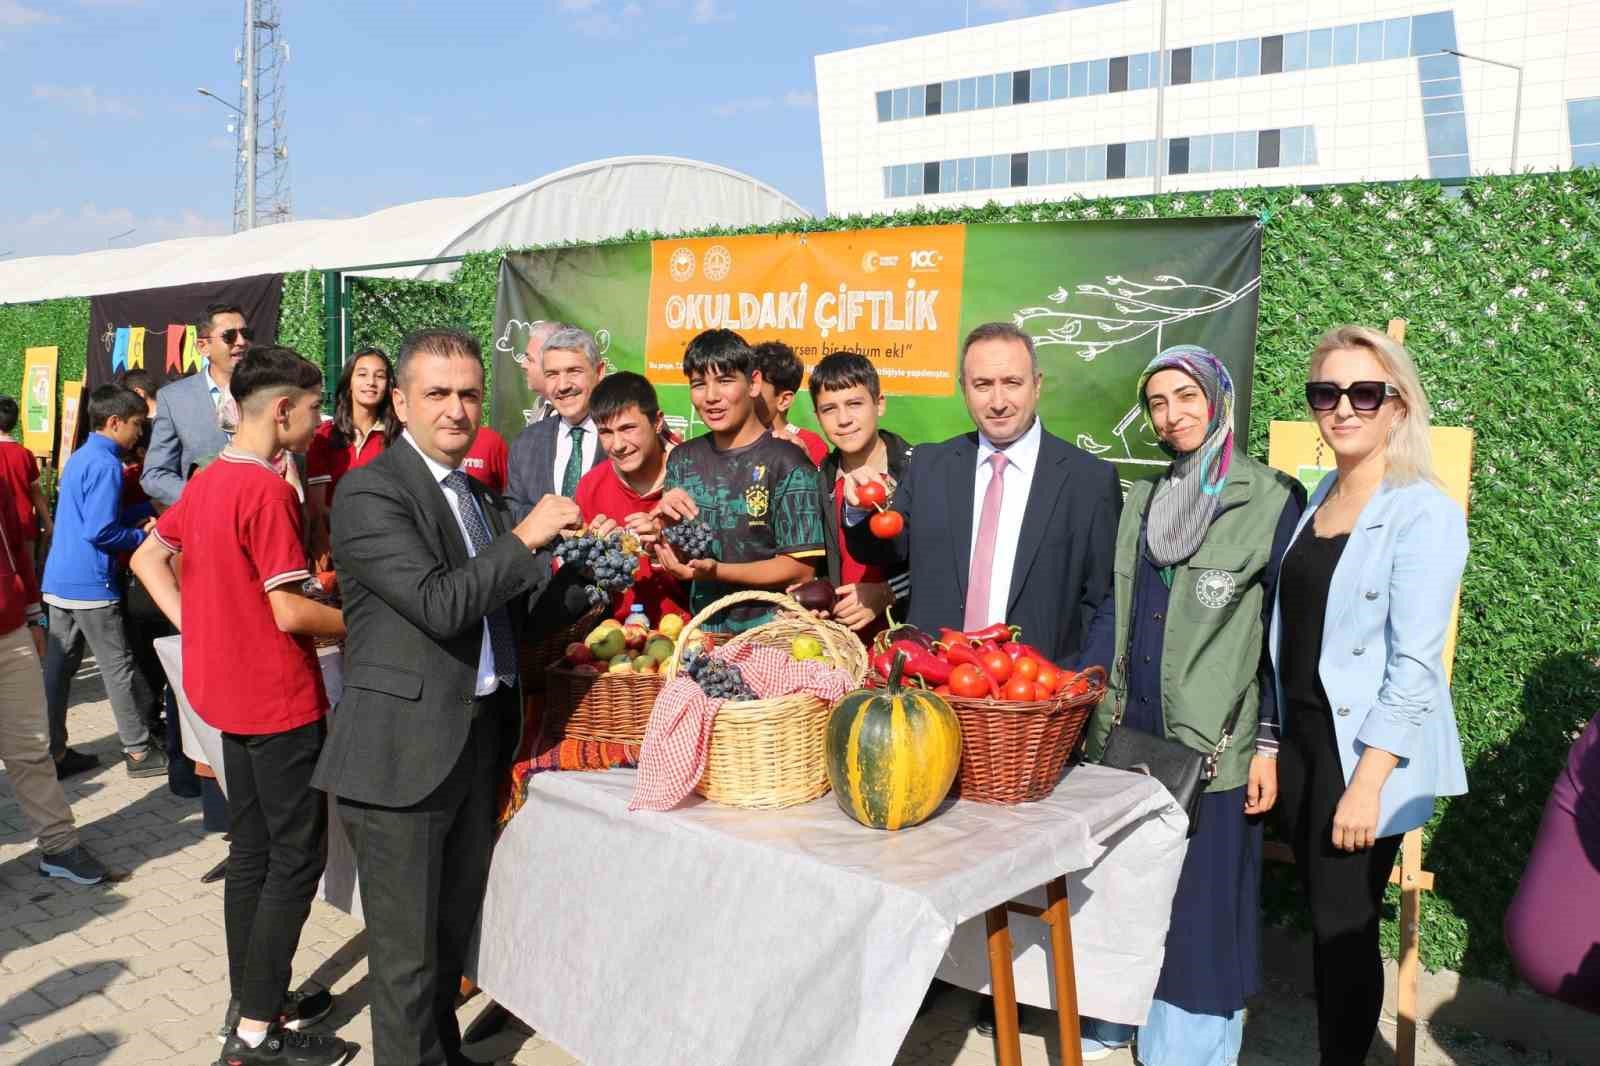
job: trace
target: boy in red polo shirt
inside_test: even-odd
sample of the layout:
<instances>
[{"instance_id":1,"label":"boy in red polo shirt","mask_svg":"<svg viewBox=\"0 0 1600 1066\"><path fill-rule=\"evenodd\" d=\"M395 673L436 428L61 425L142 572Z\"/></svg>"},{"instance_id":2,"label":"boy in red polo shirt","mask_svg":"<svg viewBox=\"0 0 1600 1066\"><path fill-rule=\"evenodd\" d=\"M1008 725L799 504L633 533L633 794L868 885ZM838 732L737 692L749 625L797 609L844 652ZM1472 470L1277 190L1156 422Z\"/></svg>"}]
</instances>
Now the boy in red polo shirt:
<instances>
[{"instance_id":1,"label":"boy in red polo shirt","mask_svg":"<svg viewBox=\"0 0 1600 1066\"><path fill-rule=\"evenodd\" d=\"M304 597L300 587L310 577L303 545L301 507L295 490L271 467L270 458L284 450L304 453L320 421L321 371L288 348L264 347L250 349L235 367L229 389L239 408L239 424L227 449L195 476L134 556L133 568L160 608L181 632L185 689L201 717L222 731L231 839L224 899L231 991L222 1061L231 1066L289 1062L302 1066L342 1063L354 1050L345 1041L296 1032L332 1008L327 993L302 998L287 993L293 955L325 862L327 803L309 783L325 737L328 704L312 638L344 635L340 611ZM181 592L171 565L178 552L184 553Z\"/></svg>"},{"instance_id":2,"label":"boy in red polo shirt","mask_svg":"<svg viewBox=\"0 0 1600 1066\"><path fill-rule=\"evenodd\" d=\"M26 447L12 437L19 419L20 411L17 401L9 396L0 396L0 485L15 514L29 561L36 565L38 557L37 545L42 538L47 539L52 533L51 513L39 483L39 470L36 458Z\"/></svg>"},{"instance_id":3,"label":"boy in red polo shirt","mask_svg":"<svg viewBox=\"0 0 1600 1066\"><path fill-rule=\"evenodd\" d=\"M480 427L471 447L462 461L461 468L466 473L498 495L505 495L508 479L509 447L503 436L491 427L485 425Z\"/></svg>"},{"instance_id":4,"label":"boy in red polo shirt","mask_svg":"<svg viewBox=\"0 0 1600 1066\"><path fill-rule=\"evenodd\" d=\"M802 447L814 466L820 466L829 451L827 443L818 433L792 425L787 416L804 378L804 366L791 347L780 341L768 341L754 346L755 368L760 371L761 382L756 411L760 421L769 428L776 439L788 441Z\"/></svg>"},{"instance_id":5,"label":"boy in red polo shirt","mask_svg":"<svg viewBox=\"0 0 1600 1066\"><path fill-rule=\"evenodd\" d=\"M654 388L641 374L619 371L601 378L590 397L590 414L598 429L598 442L611 461L597 465L580 479L574 498L586 523L605 516L634 531L647 541L654 541L657 531L649 514L660 501L669 448L664 435L664 421ZM615 612L618 619L624 619L635 601L642 605L654 625L668 612L687 616L688 594L679 580L648 562L649 576L624 593Z\"/></svg>"}]
</instances>

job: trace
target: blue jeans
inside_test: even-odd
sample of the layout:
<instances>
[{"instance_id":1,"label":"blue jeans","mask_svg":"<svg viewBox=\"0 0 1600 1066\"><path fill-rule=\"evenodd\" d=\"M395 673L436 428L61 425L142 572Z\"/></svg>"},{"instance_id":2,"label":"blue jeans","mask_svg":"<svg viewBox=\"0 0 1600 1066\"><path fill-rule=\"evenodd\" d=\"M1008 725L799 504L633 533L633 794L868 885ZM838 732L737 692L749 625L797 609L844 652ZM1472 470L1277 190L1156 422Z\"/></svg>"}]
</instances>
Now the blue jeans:
<instances>
[{"instance_id":1,"label":"blue jeans","mask_svg":"<svg viewBox=\"0 0 1600 1066\"><path fill-rule=\"evenodd\" d=\"M1084 1041L1094 1040L1112 1046L1126 1045L1137 1033L1139 1066L1236 1066L1242 1043L1245 1013L1242 1009L1229 1016L1195 1014L1158 999L1152 1003L1145 1025L1137 1027L1107 1022L1087 1017L1080 1019Z\"/></svg>"}]
</instances>

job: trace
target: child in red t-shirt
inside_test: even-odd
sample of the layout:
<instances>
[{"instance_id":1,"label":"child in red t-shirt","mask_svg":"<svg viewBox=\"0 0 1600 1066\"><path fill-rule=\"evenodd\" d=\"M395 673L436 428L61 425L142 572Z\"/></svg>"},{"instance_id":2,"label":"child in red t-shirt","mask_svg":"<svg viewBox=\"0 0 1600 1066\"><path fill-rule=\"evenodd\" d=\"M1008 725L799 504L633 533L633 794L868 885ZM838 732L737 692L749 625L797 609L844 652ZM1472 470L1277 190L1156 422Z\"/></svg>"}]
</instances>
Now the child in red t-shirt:
<instances>
[{"instance_id":1,"label":"child in red t-shirt","mask_svg":"<svg viewBox=\"0 0 1600 1066\"><path fill-rule=\"evenodd\" d=\"M305 452L320 421L321 373L287 347L257 347L247 352L234 369L230 387L241 417L229 447L194 477L134 556L132 567L160 608L182 633L183 687L200 716L222 732L230 830L225 912L232 996L223 1059L236 1066L282 1061L285 1051L266 1042L269 1026L288 1016L289 1030L306 1020L297 1014L308 999L286 998L293 955L325 862L327 798L309 784L326 734L327 698L312 638L344 636L340 611L306 598L301 586L309 578L299 497L269 462L283 450ZM342 1040L287 1031L274 1038L293 1046L297 1063L333 1064L354 1050ZM181 591L172 562L184 553Z\"/></svg>"},{"instance_id":2,"label":"child in red t-shirt","mask_svg":"<svg viewBox=\"0 0 1600 1066\"><path fill-rule=\"evenodd\" d=\"M789 441L803 448L813 465L819 467L828 453L828 446L823 437L812 431L795 426L789 422L787 416L804 378L804 367L791 347L780 341L768 341L754 346L755 367L760 373L761 383L757 406L758 417L771 431L775 438Z\"/></svg>"},{"instance_id":3,"label":"child in red t-shirt","mask_svg":"<svg viewBox=\"0 0 1600 1066\"><path fill-rule=\"evenodd\" d=\"M10 396L0 396L0 505L12 507L23 538L23 546L31 563L37 564L37 547L40 540L51 536L52 524L49 508L39 483L39 471L36 458L26 447L12 438L20 415L18 402Z\"/></svg>"},{"instance_id":4,"label":"child in red t-shirt","mask_svg":"<svg viewBox=\"0 0 1600 1066\"><path fill-rule=\"evenodd\" d=\"M634 531L646 541L654 541L657 532L649 513L660 502L668 449L663 433L663 418L655 391L646 379L633 371L608 374L596 385L590 400L590 413L598 430L598 441L610 460L594 467L580 480L574 497L586 523L605 516ZM648 576L622 595L614 614L623 620L636 600L642 605L654 625L665 613L687 614L688 596L681 582L647 560Z\"/></svg>"},{"instance_id":5,"label":"child in red t-shirt","mask_svg":"<svg viewBox=\"0 0 1600 1066\"><path fill-rule=\"evenodd\" d=\"M508 479L509 448L503 436L489 426L480 426L471 446L462 461L461 469L497 494L504 495L507 487Z\"/></svg>"}]
</instances>

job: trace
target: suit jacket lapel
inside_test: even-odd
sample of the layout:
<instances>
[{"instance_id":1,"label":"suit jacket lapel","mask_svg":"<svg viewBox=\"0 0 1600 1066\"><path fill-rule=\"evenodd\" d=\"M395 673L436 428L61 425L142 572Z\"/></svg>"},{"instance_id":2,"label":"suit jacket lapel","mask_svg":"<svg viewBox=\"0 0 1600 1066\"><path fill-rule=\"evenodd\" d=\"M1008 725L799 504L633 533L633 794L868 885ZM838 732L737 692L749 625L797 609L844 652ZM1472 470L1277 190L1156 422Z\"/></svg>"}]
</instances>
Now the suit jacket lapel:
<instances>
[{"instance_id":1,"label":"suit jacket lapel","mask_svg":"<svg viewBox=\"0 0 1600 1066\"><path fill-rule=\"evenodd\" d=\"M423 512L431 518L436 526L449 563L453 568L465 565L469 558L460 525L442 488L434 479L431 471L414 446L405 441L397 441L387 452L396 453L400 473L407 487L421 504Z\"/></svg>"},{"instance_id":2,"label":"suit jacket lapel","mask_svg":"<svg viewBox=\"0 0 1600 1066\"><path fill-rule=\"evenodd\" d=\"M542 496L555 493L558 487L555 483L553 469L557 448L559 429L561 420L559 416L553 416L540 422L537 428L542 431L536 439L536 469L537 477L535 485L538 490L531 502L536 504Z\"/></svg>"},{"instance_id":3,"label":"suit jacket lapel","mask_svg":"<svg viewBox=\"0 0 1600 1066\"><path fill-rule=\"evenodd\" d=\"M1328 598L1329 610L1325 618L1325 626L1332 625L1328 632L1333 632L1344 625L1346 617L1353 608L1361 593L1360 585L1376 542L1375 533L1387 523L1387 487L1381 487L1364 506L1354 525L1330 581Z\"/></svg>"},{"instance_id":4,"label":"suit jacket lapel","mask_svg":"<svg viewBox=\"0 0 1600 1066\"><path fill-rule=\"evenodd\" d=\"M962 436L949 454L947 474L949 490L948 501L955 569L960 597L964 599L967 589L971 558L971 546L974 517L972 504L976 481L975 468L977 449L977 435L973 433Z\"/></svg>"},{"instance_id":5,"label":"suit jacket lapel","mask_svg":"<svg viewBox=\"0 0 1600 1066\"><path fill-rule=\"evenodd\" d=\"M1029 571L1042 546L1058 498L1068 479L1066 465L1067 453L1058 446L1058 439L1047 433L1042 433L1039 454L1030 487L1022 528L1019 534L1007 602L1008 613L1015 606L1025 585Z\"/></svg>"}]
</instances>

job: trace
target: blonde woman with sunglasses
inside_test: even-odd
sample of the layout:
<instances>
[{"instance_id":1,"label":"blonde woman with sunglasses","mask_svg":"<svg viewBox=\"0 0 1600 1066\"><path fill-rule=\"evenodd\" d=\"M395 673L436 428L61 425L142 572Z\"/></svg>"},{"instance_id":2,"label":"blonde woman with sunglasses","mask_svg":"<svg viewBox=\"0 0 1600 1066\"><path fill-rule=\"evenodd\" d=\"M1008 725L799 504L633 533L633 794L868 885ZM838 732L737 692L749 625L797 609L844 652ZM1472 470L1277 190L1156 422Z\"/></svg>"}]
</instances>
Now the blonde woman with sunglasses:
<instances>
[{"instance_id":1,"label":"blonde woman with sunglasses","mask_svg":"<svg viewBox=\"0 0 1600 1066\"><path fill-rule=\"evenodd\" d=\"M1467 784L1442 653L1468 548L1465 515L1438 485L1430 467L1429 406L1411 357L1402 345L1372 328L1345 325L1326 333L1313 353L1305 395L1313 417L1338 466L1315 491L1282 566L1270 640L1280 713L1279 818L1310 906L1314 938L1314 968L1322 1066L1363 1063L1374 1035L1385 989L1378 936L1382 895L1403 834L1430 819L1436 797L1464 794Z\"/></svg>"}]
</instances>

